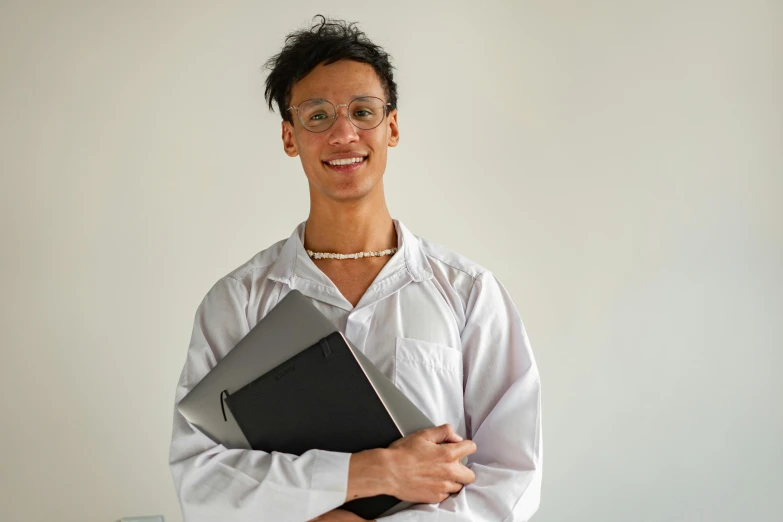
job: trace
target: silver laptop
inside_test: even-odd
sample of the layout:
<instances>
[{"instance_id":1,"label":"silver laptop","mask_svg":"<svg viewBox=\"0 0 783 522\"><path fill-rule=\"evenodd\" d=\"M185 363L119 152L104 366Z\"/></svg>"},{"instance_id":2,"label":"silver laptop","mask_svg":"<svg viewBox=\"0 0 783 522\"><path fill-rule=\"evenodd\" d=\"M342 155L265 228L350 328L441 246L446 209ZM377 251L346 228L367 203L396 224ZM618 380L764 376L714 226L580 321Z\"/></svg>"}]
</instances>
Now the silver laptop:
<instances>
[{"instance_id":1,"label":"silver laptop","mask_svg":"<svg viewBox=\"0 0 783 522\"><path fill-rule=\"evenodd\" d=\"M225 393L231 394L315 343L338 330L306 297L296 290L292 290L243 338L236 345L178 404L178 410L188 421L216 442L230 449L252 449L224 401ZM435 425L361 352L342 336L358 361L400 432L406 435ZM387 516L413 505L408 502L400 502L382 515ZM463 459L463 464L467 464L467 459Z\"/></svg>"},{"instance_id":2,"label":"silver laptop","mask_svg":"<svg viewBox=\"0 0 783 522\"><path fill-rule=\"evenodd\" d=\"M230 449L251 449L249 444L224 402L225 393L231 394L338 329L300 292L292 290L184 397L178 404L179 411L188 421L212 439ZM403 436L434 425L367 357L346 339L346 343L352 351Z\"/></svg>"}]
</instances>

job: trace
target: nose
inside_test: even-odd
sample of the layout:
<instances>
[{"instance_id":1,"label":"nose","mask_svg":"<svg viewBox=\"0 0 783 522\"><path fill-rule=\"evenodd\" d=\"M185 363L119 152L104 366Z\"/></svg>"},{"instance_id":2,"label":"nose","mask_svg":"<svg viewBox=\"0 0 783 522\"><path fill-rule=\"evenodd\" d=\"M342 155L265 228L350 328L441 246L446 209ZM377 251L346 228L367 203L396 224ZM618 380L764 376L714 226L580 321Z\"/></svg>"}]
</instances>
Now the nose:
<instances>
[{"instance_id":1,"label":"nose","mask_svg":"<svg viewBox=\"0 0 783 522\"><path fill-rule=\"evenodd\" d=\"M344 105L336 106L336 118L329 130L329 144L336 145L355 142L359 140L357 129L349 119L348 114L348 107ZM341 114L341 109L345 110Z\"/></svg>"}]
</instances>

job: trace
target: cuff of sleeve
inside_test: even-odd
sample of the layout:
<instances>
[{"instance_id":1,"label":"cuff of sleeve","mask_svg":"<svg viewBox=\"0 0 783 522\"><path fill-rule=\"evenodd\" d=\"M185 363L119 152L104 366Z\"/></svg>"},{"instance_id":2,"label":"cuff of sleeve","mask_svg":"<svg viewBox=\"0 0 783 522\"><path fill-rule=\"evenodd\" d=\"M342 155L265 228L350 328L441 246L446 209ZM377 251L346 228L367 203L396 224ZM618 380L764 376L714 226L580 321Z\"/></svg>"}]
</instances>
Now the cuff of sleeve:
<instances>
[{"instance_id":1,"label":"cuff of sleeve","mask_svg":"<svg viewBox=\"0 0 783 522\"><path fill-rule=\"evenodd\" d=\"M346 453L317 450L317 455L314 463L311 486L311 494L309 512L314 517L341 506L344 502L347 494L349 468L351 453Z\"/></svg>"}]
</instances>

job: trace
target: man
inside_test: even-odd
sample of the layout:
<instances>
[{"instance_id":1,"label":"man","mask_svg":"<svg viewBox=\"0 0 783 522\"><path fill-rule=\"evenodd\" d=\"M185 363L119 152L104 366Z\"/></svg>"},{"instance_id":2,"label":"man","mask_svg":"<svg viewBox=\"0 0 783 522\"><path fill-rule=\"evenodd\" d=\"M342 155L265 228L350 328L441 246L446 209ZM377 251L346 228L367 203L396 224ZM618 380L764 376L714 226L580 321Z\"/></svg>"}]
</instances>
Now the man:
<instances>
[{"instance_id":1,"label":"man","mask_svg":"<svg viewBox=\"0 0 783 522\"><path fill-rule=\"evenodd\" d=\"M537 509L540 495L542 455L539 375L523 325L506 291L491 273L462 256L412 234L402 223L391 218L382 186L388 148L398 145L397 96L388 55L353 25L323 19L314 28L289 35L282 52L270 60L265 94L271 110L276 103L281 113L283 149L290 157L299 157L310 186L310 214L288 239L271 246L217 282L198 307L187 357L176 394L177 402L270 310L293 288L303 293L438 426L406 437L385 448L350 454L313 450L298 456L249 450L228 450L210 440L176 412L169 461L185 521L354 521L362 519L338 507L348 500L386 493L418 504L383 521L527 521ZM459 461L470 454L467 467Z\"/></svg>"}]
</instances>

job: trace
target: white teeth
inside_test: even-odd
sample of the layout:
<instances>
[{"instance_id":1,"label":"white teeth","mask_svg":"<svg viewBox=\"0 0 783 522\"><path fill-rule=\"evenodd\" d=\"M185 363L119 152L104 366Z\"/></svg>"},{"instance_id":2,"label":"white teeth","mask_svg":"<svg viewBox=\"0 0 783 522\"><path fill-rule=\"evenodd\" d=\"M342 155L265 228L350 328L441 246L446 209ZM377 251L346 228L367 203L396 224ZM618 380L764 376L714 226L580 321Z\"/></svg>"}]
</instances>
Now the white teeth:
<instances>
[{"instance_id":1,"label":"white teeth","mask_svg":"<svg viewBox=\"0 0 783 522\"><path fill-rule=\"evenodd\" d=\"M360 162L364 160L364 157L355 157L349 158L339 159L327 162L330 165L336 166L343 165L348 165Z\"/></svg>"}]
</instances>

